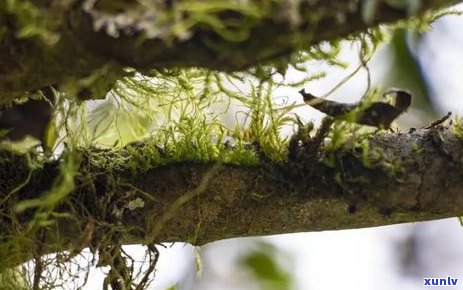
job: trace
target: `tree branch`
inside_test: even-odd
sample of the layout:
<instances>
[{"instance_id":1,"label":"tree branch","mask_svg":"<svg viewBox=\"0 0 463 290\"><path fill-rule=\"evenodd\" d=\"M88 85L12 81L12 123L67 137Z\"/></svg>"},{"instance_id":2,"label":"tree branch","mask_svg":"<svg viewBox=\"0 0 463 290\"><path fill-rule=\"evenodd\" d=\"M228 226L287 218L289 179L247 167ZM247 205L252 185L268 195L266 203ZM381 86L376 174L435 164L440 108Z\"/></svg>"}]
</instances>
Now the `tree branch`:
<instances>
[{"instance_id":1,"label":"tree branch","mask_svg":"<svg viewBox=\"0 0 463 290\"><path fill-rule=\"evenodd\" d=\"M74 84L84 88L97 79L104 78L104 87L109 88L114 81L124 75L123 68L128 66L141 70L196 66L225 71L241 70L256 64L286 56L295 51L304 49L323 40L333 40L381 23L388 23L406 18L412 10L406 5L402 7L392 5L393 1L334 1L265 1L255 0L246 2L230 1L228 5L201 1L154 1L150 5L135 1L118 0L108 1L72 0L68 1L50 0L8 1L0 5L0 26L2 30L2 41L0 47L0 104L8 102L24 92L52 84ZM413 12L419 15L430 9L435 9L461 2L454 0L423 1ZM105 91L103 87L91 97L98 98L104 96ZM367 2L374 5L366 6Z\"/></svg>"},{"instance_id":2,"label":"tree branch","mask_svg":"<svg viewBox=\"0 0 463 290\"><path fill-rule=\"evenodd\" d=\"M360 143L350 140L340 150L323 152L322 161L312 152L304 152L304 143L298 158L283 164L267 164L252 167L193 163L181 163L159 166L136 173L127 168L128 159L123 160L110 171L102 160L113 161L116 153L127 157L127 152L88 152L83 155L78 175L75 179L75 189L54 211L71 214L71 216L51 216L52 223L47 228L46 242L47 252L88 247L96 248L109 233L117 232L119 241L123 244L183 241L198 245L226 238L367 227L459 216L463 214L463 140L450 129L438 126L409 133L393 133L372 135ZM21 214L12 210L18 202L36 197L49 188L57 174L60 161L34 171L28 183L12 196L7 194L29 173L22 156L2 159L0 180L8 181L0 189L3 215L0 224L4 240L0 245L0 253L7 251L16 264L30 259L35 251L15 253L7 237L23 234L36 211L31 209ZM328 167L326 157L335 161Z\"/></svg>"}]
</instances>

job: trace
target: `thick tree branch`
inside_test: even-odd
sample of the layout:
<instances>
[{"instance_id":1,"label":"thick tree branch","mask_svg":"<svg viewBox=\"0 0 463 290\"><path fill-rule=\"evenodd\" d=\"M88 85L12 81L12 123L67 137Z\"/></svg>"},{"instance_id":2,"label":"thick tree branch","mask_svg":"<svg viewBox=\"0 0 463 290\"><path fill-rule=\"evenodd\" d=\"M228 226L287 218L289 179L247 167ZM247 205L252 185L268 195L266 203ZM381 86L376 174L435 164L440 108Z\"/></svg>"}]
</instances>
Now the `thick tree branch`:
<instances>
[{"instance_id":1,"label":"thick tree branch","mask_svg":"<svg viewBox=\"0 0 463 290\"><path fill-rule=\"evenodd\" d=\"M135 174L124 167L129 161L123 161L111 171L100 161L106 157L110 163L115 153L93 152L84 154L75 182L76 187L55 211L71 213L72 216L52 217L53 223L48 227L47 242L48 251L79 249L88 246L98 247L99 243L111 233L118 232L118 241L124 243L142 243L168 241L185 241L198 245L225 238L366 227L459 216L463 214L463 141L451 129L439 127L412 132L374 135L360 145L355 145L350 141L337 151L323 153L325 157L331 156L334 163L329 166L315 158L313 152L304 152L287 164L269 164L252 167L246 167L217 164L181 163L157 167ZM34 171L27 185L12 194L13 188L27 177L27 168L21 157L1 158L1 180L5 181L0 189L3 214L0 225L4 241L0 246L0 253L6 250L11 258L18 254L15 264L33 257L33 251L16 253L6 237L24 233L35 209L20 214L12 210L18 202L36 197L48 188L57 174L59 162ZM116 152L125 156L125 152Z\"/></svg>"},{"instance_id":2,"label":"thick tree branch","mask_svg":"<svg viewBox=\"0 0 463 290\"><path fill-rule=\"evenodd\" d=\"M391 22L406 18L413 9L392 4L397 2L380 0L375 1L343 0L319 1L307 0L261 1L230 1L228 5L214 6L213 1L153 1L152 6L144 6L137 1L115 0L111 1L75 0L63 1L55 0L7 1L0 5L0 26L2 30L2 41L0 45L0 105L27 91L53 84L74 84L82 87L91 86L94 80L104 78L104 87L108 87L124 73L122 69L128 66L141 70L197 66L226 71L240 70L264 61L286 56L295 51L304 49L323 40L333 40L378 24ZM439 8L460 2L456 0L419 1L420 5L413 13L420 14L429 9ZM98 98L105 94L103 87L91 97ZM375 4L368 6L364 3Z\"/></svg>"}]
</instances>

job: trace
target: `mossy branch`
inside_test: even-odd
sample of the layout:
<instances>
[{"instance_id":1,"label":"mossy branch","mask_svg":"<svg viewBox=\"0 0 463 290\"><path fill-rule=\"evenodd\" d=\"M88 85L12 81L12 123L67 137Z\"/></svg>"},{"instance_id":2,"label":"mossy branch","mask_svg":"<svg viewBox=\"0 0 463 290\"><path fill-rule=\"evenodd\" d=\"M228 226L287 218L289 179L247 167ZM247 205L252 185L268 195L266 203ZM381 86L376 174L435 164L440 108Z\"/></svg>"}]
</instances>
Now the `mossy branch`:
<instances>
[{"instance_id":1,"label":"mossy branch","mask_svg":"<svg viewBox=\"0 0 463 290\"><path fill-rule=\"evenodd\" d=\"M0 4L0 26L1 30L0 61L0 89L1 95L0 104L8 102L27 91L55 83L66 87L78 86L86 92L86 87L92 87L92 98L102 97L116 80L125 74L124 68L131 67L139 71L177 67L203 67L224 71L236 71L269 61L278 61L296 51L305 49L324 40L334 40L355 32L365 30L380 23L389 23L415 15L421 15L430 9L439 9L462 1L452 0L420 1L416 8L409 5L397 5L395 1L291 1L287 0L273 1L256 0L244 2L215 0L205 1L155 1L147 2L118 0L110 1L62 1L12 0ZM95 88L93 83L99 81L99 87Z\"/></svg>"},{"instance_id":2,"label":"mossy branch","mask_svg":"<svg viewBox=\"0 0 463 290\"><path fill-rule=\"evenodd\" d=\"M327 230L369 227L458 216L463 215L463 145L458 130L438 126L409 133L389 133L372 135L357 145L349 141L334 151L328 151L318 154L304 153L286 163L245 166L205 163L176 163L152 168L136 173L127 169L127 160L109 170L102 161L102 152L94 151L84 153L74 189L55 211L73 213L51 215L46 226L46 252L81 249L85 247L97 248L104 238L117 232L118 241L123 244L183 241L198 245L226 238ZM34 171L28 184L2 203L2 218L0 222L2 233L0 252L11 258L10 266L31 259L35 248L9 244L9 236L17 243L19 235L26 244L24 232L34 212L33 208L21 213L14 212L14 204L41 194L59 172L59 161ZM4 197L13 187L14 181L22 176L20 169L22 161L19 157L3 159L1 179L10 181L10 188L3 186L1 192ZM335 162L328 165L323 161L322 155L332 155ZM107 153L108 163L117 154L128 154L122 151ZM95 154L99 154L99 162L95 162ZM15 245L21 252L15 252Z\"/></svg>"}]
</instances>

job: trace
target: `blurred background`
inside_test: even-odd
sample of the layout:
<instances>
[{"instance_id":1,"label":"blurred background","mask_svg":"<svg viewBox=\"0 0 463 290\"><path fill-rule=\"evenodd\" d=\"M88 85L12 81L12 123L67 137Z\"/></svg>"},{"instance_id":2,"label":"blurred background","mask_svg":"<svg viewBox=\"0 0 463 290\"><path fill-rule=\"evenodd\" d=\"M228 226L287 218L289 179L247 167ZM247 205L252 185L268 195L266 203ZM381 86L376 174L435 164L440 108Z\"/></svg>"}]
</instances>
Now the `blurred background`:
<instances>
[{"instance_id":1,"label":"blurred background","mask_svg":"<svg viewBox=\"0 0 463 290\"><path fill-rule=\"evenodd\" d=\"M375 228L290 234L266 237L244 238L219 241L197 248L184 243L164 244L158 264L155 281L150 288L160 290L168 289L227 290L289 289L300 290L323 289L377 289L425 289L423 278L458 278L458 285L453 289L463 289L463 228L457 218L443 220L387 226ZM383 88L397 87L411 91L414 97L411 109L397 121L401 131L407 131L411 127L422 128L450 111L459 116L463 116L463 78L460 74L463 67L463 16L446 16L434 23L432 29L422 34L399 29L393 32L390 42L382 45L368 64L368 70L362 69L341 87L329 95L329 99L346 102L354 102L359 100L367 89L368 71L372 87L379 86ZM311 73L326 72L326 77L310 83L305 89L316 95L325 95L359 65L359 49L357 44L345 42L342 47L339 59L349 64L347 69L333 67L323 63L312 65ZM275 101L286 96L288 103L303 103L295 88L282 88L275 90ZM323 114L306 106L302 106L293 110L305 121L318 122ZM90 282L83 289L99 289L103 276L99 269L90 273ZM286 74L286 80L297 80L301 77L296 71ZM132 246L126 250L137 256L137 246ZM290 128L283 134L291 134ZM236 121L232 115L228 120Z\"/></svg>"}]
</instances>

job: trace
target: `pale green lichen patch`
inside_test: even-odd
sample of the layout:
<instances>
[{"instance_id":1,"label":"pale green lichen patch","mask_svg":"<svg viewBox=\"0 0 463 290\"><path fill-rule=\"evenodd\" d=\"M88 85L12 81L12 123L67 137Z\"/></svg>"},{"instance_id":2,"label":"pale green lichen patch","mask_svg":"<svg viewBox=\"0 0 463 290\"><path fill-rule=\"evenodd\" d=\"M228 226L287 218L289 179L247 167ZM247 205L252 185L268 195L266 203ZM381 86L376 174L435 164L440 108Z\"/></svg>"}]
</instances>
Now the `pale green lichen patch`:
<instances>
[{"instance_id":1,"label":"pale green lichen patch","mask_svg":"<svg viewBox=\"0 0 463 290\"><path fill-rule=\"evenodd\" d=\"M129 203L127 205L127 209L132 211L138 208L143 208L145 205L144 201L140 198L136 198L136 199L129 201Z\"/></svg>"}]
</instances>

